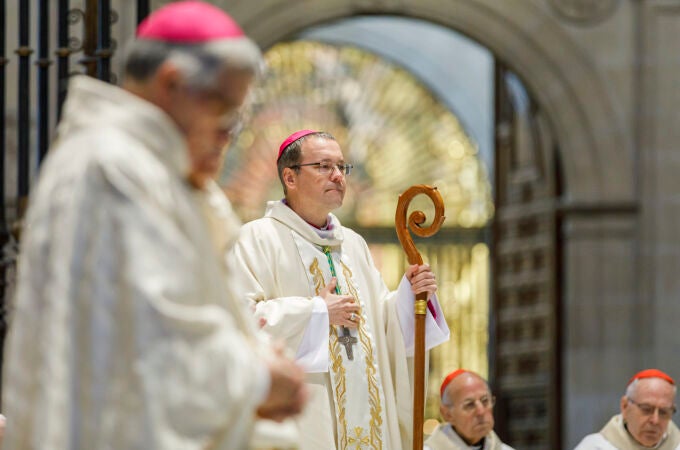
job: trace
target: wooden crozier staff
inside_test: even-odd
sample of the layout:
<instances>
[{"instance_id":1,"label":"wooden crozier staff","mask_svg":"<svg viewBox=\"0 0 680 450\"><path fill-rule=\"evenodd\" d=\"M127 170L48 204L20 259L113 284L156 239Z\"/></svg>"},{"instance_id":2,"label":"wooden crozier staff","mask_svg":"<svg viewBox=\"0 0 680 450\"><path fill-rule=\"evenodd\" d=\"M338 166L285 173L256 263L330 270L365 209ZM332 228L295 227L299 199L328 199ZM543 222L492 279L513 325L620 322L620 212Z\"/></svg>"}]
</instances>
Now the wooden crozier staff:
<instances>
[{"instance_id":1,"label":"wooden crozier staff","mask_svg":"<svg viewBox=\"0 0 680 450\"><path fill-rule=\"evenodd\" d=\"M429 237L438 232L445 218L444 213L444 205L442 197L437 189L426 185L413 185L403 193L399 197L395 218L395 224L397 235L411 265L415 264L422 265L423 259L414 244L410 234L408 228L419 237ZM413 415L413 450L423 450L424 392L425 354L425 319L427 312L427 292L417 294L415 304L414 392ZM427 218L422 211L415 211L409 216L407 228L406 219L408 207L412 199L419 194L425 194L433 201L435 208L435 216L432 223L429 227L421 227Z\"/></svg>"}]
</instances>

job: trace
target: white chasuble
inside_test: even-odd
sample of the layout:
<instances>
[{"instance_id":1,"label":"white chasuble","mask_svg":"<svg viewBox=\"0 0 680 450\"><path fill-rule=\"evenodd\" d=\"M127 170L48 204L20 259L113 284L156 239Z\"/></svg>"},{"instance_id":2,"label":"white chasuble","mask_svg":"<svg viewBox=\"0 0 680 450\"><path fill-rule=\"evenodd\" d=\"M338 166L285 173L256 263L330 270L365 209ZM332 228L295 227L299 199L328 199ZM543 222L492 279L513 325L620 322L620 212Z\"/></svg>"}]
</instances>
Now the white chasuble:
<instances>
[{"instance_id":1,"label":"white chasuble","mask_svg":"<svg viewBox=\"0 0 680 450\"><path fill-rule=\"evenodd\" d=\"M360 320L357 329L347 329L335 326L329 326L329 348L330 368L329 373L337 419L336 424L338 449L354 448L375 449L391 448L384 441L387 435L383 429L386 422L383 407L385 403L379 373L377 369L376 351L370 327L362 308L359 314ZM313 245L304 239L294 231L293 236L304 265L308 268L308 280L316 296L326 286L332 276L336 276L338 290L341 295L352 295L361 307L361 297L357 285L352 278L351 264L348 255L341 255L339 246L330 249L329 254L333 262L335 275L332 274L328 258L318 245Z\"/></svg>"},{"instance_id":2,"label":"white chasuble","mask_svg":"<svg viewBox=\"0 0 680 450\"><path fill-rule=\"evenodd\" d=\"M302 440L300 450L367 449L375 448L394 450L412 447L412 372L413 298L409 282L404 279L397 291L391 291L385 286L364 239L349 228L343 227L334 215L329 215L329 231L319 231L308 224L282 201L268 202L265 217L245 224L230 254L235 276L234 287L244 294L250 302L257 318L265 321L264 330L284 344L306 370L310 401L296 421ZM318 295L331 278L331 271L324 247L329 247L341 294L352 295L361 307L361 326L345 339L342 328L330 327L325 301ZM428 312L426 319L426 349L431 348L449 339L449 331L435 298L436 319ZM346 346L352 350L353 359L349 359L343 341L354 341Z\"/></svg>"},{"instance_id":3,"label":"white chasuble","mask_svg":"<svg viewBox=\"0 0 680 450\"><path fill-rule=\"evenodd\" d=\"M31 195L19 254L18 278L3 368L3 413L8 417L2 449L68 449L72 450L115 449L229 450L247 448L259 404L267 395L270 383L263 347L256 344L257 327L242 302L229 296L225 260L216 251L202 207L186 179L189 167L185 139L170 118L157 107L117 87L87 76L72 77L57 139L41 167L40 178ZM214 184L204 194L205 205L215 210L222 230L221 249L238 233L238 223L221 191Z\"/></svg>"}]
</instances>

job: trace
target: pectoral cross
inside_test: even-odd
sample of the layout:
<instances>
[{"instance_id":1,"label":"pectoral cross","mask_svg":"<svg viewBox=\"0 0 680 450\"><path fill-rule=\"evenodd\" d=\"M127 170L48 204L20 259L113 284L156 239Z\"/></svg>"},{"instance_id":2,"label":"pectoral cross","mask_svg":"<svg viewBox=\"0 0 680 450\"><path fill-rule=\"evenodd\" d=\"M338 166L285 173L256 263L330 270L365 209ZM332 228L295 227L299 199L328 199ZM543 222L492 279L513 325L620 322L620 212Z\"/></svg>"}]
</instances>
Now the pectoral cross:
<instances>
[{"instance_id":1,"label":"pectoral cross","mask_svg":"<svg viewBox=\"0 0 680 450\"><path fill-rule=\"evenodd\" d=\"M351 336L349 329L343 326L343 335L339 337L338 336L338 340L345 348L348 360L353 360L353 350L352 346L358 342L356 337Z\"/></svg>"},{"instance_id":2,"label":"pectoral cross","mask_svg":"<svg viewBox=\"0 0 680 450\"><path fill-rule=\"evenodd\" d=\"M338 337L338 340L345 348L348 360L353 360L353 350L352 346L358 342L356 337L351 336L349 329L345 327L342 327L343 335ZM335 266L331 255L330 246L322 246L321 251L326 255L329 265L331 275L337 279L337 275L335 270ZM335 291L337 295L341 293L338 285L336 284Z\"/></svg>"}]
</instances>

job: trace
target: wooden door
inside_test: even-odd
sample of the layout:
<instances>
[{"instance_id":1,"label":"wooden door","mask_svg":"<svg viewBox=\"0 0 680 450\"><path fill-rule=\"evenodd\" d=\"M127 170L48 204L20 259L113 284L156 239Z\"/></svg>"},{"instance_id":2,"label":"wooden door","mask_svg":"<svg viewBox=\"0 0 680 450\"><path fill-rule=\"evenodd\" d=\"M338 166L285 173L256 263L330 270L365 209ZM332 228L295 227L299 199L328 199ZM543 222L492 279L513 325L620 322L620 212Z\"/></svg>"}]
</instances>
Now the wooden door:
<instances>
[{"instance_id":1,"label":"wooden door","mask_svg":"<svg viewBox=\"0 0 680 450\"><path fill-rule=\"evenodd\" d=\"M555 143L548 122L519 78L503 65L498 63L496 70L496 120L495 213L492 253L492 360L492 385L498 401L495 410L499 435L514 448L525 450L560 450L560 371L558 266L560 259L557 235L556 201L559 183Z\"/></svg>"}]
</instances>

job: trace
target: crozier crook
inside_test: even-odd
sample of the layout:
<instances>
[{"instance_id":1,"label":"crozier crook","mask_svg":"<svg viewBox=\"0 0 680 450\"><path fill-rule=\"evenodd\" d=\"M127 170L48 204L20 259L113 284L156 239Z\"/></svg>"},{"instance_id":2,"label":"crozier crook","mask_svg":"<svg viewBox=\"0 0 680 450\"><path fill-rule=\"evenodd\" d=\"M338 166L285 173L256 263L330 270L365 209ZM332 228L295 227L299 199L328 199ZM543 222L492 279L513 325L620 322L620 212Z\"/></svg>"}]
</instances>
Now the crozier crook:
<instances>
[{"instance_id":1,"label":"crozier crook","mask_svg":"<svg viewBox=\"0 0 680 450\"><path fill-rule=\"evenodd\" d=\"M426 185L413 185L399 196L395 219L396 232L410 264L423 265L423 259L414 244L408 228L416 235L420 237L430 237L438 232L445 218L444 213L444 203L440 193L437 189ZM424 396L425 348L425 317L427 313L427 292L417 294L414 307L415 311L414 386L413 421L413 450L423 450ZM407 226L406 216L410 202L419 194L427 195L433 202L435 209L435 216L430 226L422 227L426 220L425 214L418 210L413 212L409 217Z\"/></svg>"}]
</instances>

